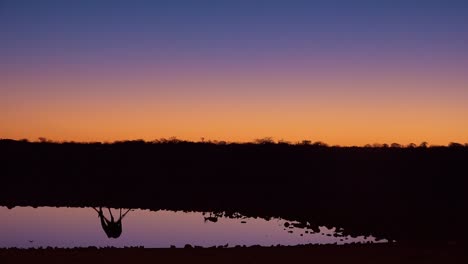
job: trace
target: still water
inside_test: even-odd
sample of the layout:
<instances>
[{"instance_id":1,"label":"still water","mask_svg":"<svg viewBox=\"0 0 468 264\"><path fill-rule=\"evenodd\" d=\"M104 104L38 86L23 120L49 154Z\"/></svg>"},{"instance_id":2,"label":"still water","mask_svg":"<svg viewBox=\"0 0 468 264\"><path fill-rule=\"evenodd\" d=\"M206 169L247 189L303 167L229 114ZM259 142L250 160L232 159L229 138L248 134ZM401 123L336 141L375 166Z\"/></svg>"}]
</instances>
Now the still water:
<instances>
[{"instance_id":1,"label":"still water","mask_svg":"<svg viewBox=\"0 0 468 264\"><path fill-rule=\"evenodd\" d=\"M11 209L0 207L0 248L16 247L21 248L56 247L66 248L77 247L119 247L142 246L148 248L166 248L172 246L183 247L187 244L205 247L217 246L256 245L266 246L277 245L318 244L343 244L356 242L365 243L388 242L384 240L377 240L373 237L358 237L344 236L341 229L333 228L319 227L314 230L306 227L299 227L298 223L276 218L267 220L260 218L248 218L237 214L233 216L227 216L222 213L187 212L159 210L160 211L118 209L96 208L41 207L37 208L27 207L15 207Z\"/></svg>"}]
</instances>

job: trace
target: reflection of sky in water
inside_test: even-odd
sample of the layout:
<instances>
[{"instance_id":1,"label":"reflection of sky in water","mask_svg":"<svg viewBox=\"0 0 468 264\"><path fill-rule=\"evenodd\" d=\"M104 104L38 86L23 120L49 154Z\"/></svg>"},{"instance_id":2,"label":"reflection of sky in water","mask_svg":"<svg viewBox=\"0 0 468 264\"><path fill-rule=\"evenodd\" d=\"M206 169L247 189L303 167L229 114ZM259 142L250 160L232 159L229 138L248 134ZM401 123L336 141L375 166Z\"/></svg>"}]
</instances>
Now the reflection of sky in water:
<instances>
[{"instance_id":1,"label":"reflection of sky in water","mask_svg":"<svg viewBox=\"0 0 468 264\"><path fill-rule=\"evenodd\" d=\"M375 238L340 236L335 228L320 227L320 232L312 234L310 229L304 229L291 226L284 228L287 221L280 219L272 219L268 221L260 218L235 218L219 217L217 222L204 221L209 214L198 212L132 210L123 220L123 233L118 239L109 239L103 231L97 213L92 208L18 207L11 209L0 207L0 247L84 247L93 246L100 247L111 246L115 247L134 246L142 246L150 248L160 248L172 246L182 247L186 244L197 245L205 247L230 244L228 246L243 245L259 245L266 246L275 245L320 244L335 243L340 244L356 242L376 242ZM118 210L112 209L113 215L118 219ZM107 209L103 211L108 215Z\"/></svg>"}]
</instances>

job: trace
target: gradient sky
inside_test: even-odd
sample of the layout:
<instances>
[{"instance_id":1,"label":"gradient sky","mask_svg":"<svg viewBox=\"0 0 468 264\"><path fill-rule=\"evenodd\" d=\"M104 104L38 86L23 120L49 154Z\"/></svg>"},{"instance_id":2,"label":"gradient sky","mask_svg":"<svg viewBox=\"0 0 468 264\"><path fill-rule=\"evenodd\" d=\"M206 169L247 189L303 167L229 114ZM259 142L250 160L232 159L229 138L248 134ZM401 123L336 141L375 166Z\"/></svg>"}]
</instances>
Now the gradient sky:
<instances>
[{"instance_id":1,"label":"gradient sky","mask_svg":"<svg viewBox=\"0 0 468 264\"><path fill-rule=\"evenodd\" d=\"M128 139L153 139L175 136L182 139L198 141L202 137L213 140L248 141L264 137L294 141L305 139L343 145L363 145L367 143L417 143L446 144L452 141L468 142L468 2L447 0L405 1L344 1L243 0L229 1L183 1L179 0L157 1L48 1L0 0L0 138L29 139L44 137L54 140L105 141Z\"/></svg>"}]
</instances>

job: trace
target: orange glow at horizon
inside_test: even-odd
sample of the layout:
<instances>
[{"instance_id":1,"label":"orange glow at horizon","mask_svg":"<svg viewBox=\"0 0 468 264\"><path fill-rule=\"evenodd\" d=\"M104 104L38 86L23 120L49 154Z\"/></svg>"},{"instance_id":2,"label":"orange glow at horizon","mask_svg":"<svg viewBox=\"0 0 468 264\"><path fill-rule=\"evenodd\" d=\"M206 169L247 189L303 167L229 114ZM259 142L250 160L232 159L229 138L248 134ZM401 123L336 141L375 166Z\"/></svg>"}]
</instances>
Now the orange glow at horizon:
<instances>
[{"instance_id":1,"label":"orange glow at horizon","mask_svg":"<svg viewBox=\"0 0 468 264\"><path fill-rule=\"evenodd\" d=\"M175 137L185 140L197 141L201 139L234 142L245 142L266 137L294 142L305 140L322 141L331 145L361 145L379 143L419 144L424 141L437 145L445 145L451 142L468 142L468 103L467 80L459 77L436 75L430 78L424 78L410 74L391 77L375 74L342 74L332 80L329 76L311 78L300 74L284 73L278 76L270 75L216 75L215 79L195 73L181 78L166 76L156 78L149 74L138 76L127 75L123 77L109 76L84 76L74 78L64 75L57 75L23 78L11 76L3 85L8 88L8 95L0 99L0 138L37 140L40 136L56 141L108 141L141 139L148 140ZM450 92L443 89L447 86L451 87Z\"/></svg>"}]
</instances>

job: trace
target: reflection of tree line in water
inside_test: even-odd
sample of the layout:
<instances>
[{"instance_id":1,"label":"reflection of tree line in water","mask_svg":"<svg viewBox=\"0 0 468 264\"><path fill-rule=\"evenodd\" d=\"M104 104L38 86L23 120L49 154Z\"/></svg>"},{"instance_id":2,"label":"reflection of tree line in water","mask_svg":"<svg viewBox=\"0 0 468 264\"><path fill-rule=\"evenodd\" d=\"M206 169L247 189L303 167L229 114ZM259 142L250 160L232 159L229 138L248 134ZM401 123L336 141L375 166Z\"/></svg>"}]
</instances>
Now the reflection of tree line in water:
<instances>
[{"instance_id":1,"label":"reflection of tree line in water","mask_svg":"<svg viewBox=\"0 0 468 264\"><path fill-rule=\"evenodd\" d=\"M119 217L116 221L112 213L111 208L107 207L109 214L110 219L105 216L101 206L99 209L92 207L98 214L102 228L109 239L110 238L119 238L122 233L122 219L133 209L127 209L122 215L122 208L119 208ZM211 222L216 223L220 217L241 218L246 218L241 215L237 213L229 214L222 212L212 212L208 213L202 212L204 219L205 224L207 221Z\"/></svg>"},{"instance_id":2,"label":"reflection of tree line in water","mask_svg":"<svg viewBox=\"0 0 468 264\"><path fill-rule=\"evenodd\" d=\"M127 209L122 215L122 208L119 208L119 217L116 221L112 213L111 208L107 207L109 214L110 219L105 216L101 206L99 209L92 207L98 214L102 228L109 239L110 238L119 238L122 233L122 219L133 209ZM228 217L228 215L223 212L211 212L206 216L206 212L203 212L204 222L210 221L214 223L217 222L219 217ZM241 218L242 216L238 214L230 214L231 218Z\"/></svg>"},{"instance_id":3,"label":"reflection of tree line in water","mask_svg":"<svg viewBox=\"0 0 468 264\"><path fill-rule=\"evenodd\" d=\"M122 208L118 208L119 216L117 220L115 219L110 207L106 207L109 214L110 219L106 217L101 206L99 209L92 207L98 214L102 228L108 238L118 238L122 235L123 227L122 221L124 218L132 209L128 209L122 214ZM246 219L247 217L240 214L236 212L235 213L221 212L203 212L202 214L205 222L211 222L216 223L220 217L235 219ZM314 226L309 223L305 224L301 223L294 223L284 222L284 230L295 228L300 228L305 230L305 233L316 233L320 232L319 226ZM335 236L344 235L341 233L336 233ZM246 221L241 221L241 223L246 223ZM292 233L292 230L287 232ZM271 219L264 219L268 221Z\"/></svg>"},{"instance_id":4,"label":"reflection of tree line in water","mask_svg":"<svg viewBox=\"0 0 468 264\"><path fill-rule=\"evenodd\" d=\"M210 213L203 212L204 222L211 222L215 223L219 221L217 220L222 217L236 219L247 219L248 217L242 215L236 212L232 213L226 212L208 212ZM301 222L291 222L285 221L284 226L284 230L290 229L297 228L305 230L305 233L309 233L311 234L320 232L320 229L318 225L311 224L310 222L303 223ZM335 235L343 235L341 228ZM265 220L270 222L271 218L270 217L266 217ZM246 221L242 220L241 223L246 223ZM292 233L292 230L287 232Z\"/></svg>"}]
</instances>

